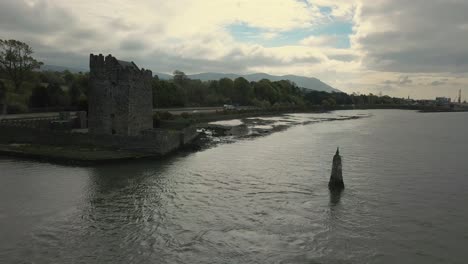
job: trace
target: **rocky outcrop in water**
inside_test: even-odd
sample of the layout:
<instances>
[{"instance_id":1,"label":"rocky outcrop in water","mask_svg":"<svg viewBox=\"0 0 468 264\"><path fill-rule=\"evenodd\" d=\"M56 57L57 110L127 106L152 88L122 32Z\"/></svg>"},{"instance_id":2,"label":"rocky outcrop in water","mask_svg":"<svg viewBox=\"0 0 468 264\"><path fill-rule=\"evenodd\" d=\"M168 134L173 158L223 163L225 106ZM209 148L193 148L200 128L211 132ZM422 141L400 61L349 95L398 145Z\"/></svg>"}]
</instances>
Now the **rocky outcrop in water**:
<instances>
[{"instance_id":1,"label":"rocky outcrop in water","mask_svg":"<svg viewBox=\"0 0 468 264\"><path fill-rule=\"evenodd\" d=\"M344 184L342 174L342 164L341 157L339 153L339 149L338 147L336 153L333 158L333 162L331 175L330 180L328 185L330 190L340 190L344 189Z\"/></svg>"}]
</instances>

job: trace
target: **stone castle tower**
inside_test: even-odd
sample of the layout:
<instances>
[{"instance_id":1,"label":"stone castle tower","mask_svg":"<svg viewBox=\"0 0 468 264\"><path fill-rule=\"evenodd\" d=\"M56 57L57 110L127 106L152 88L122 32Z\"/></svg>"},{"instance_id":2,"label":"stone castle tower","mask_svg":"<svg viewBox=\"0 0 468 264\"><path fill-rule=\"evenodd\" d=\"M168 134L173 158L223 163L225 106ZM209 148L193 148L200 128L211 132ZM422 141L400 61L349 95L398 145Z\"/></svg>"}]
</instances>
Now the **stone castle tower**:
<instances>
[{"instance_id":1,"label":"stone castle tower","mask_svg":"<svg viewBox=\"0 0 468 264\"><path fill-rule=\"evenodd\" d=\"M152 72L144 69L140 69L132 62L121 61L110 55L107 56L90 54L90 89L88 99L88 119L89 132L96 134L123 135L132 136L139 135L142 130L152 129L152 90L151 86Z\"/></svg>"}]
</instances>

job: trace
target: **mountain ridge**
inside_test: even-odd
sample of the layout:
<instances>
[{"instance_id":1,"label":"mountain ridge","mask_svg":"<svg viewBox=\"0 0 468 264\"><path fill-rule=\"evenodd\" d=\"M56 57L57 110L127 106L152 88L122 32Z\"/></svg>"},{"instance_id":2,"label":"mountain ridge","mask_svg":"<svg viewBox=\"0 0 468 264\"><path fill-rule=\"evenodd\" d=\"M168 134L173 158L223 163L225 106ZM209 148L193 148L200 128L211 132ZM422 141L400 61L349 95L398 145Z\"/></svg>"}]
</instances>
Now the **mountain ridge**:
<instances>
[{"instance_id":1,"label":"mountain ridge","mask_svg":"<svg viewBox=\"0 0 468 264\"><path fill-rule=\"evenodd\" d=\"M203 73L187 75L188 78L193 79L199 79L203 81L218 80L222 78L227 78L234 79L239 77L243 77L249 81L258 81L262 79L268 79L271 81L289 80L295 83L300 87L313 90L331 92L341 92L341 91L325 83L318 79L313 77L309 77L294 75L272 75L264 73L255 73L242 75L242 74L225 73L207 72L208 73ZM172 78L172 76L168 74L160 73L154 73L161 79L167 80Z\"/></svg>"},{"instance_id":2,"label":"mountain ridge","mask_svg":"<svg viewBox=\"0 0 468 264\"><path fill-rule=\"evenodd\" d=\"M208 72L204 73L186 75L191 79L199 79L203 81L218 80L222 78L227 78L234 79L239 77L243 77L251 82L254 81L256 82L262 79L268 79L272 81L288 80L293 82L299 87L318 91L333 92L341 92L341 91L325 83L318 79L313 77L309 77L294 75L272 75L264 73L241 74L227 73ZM68 70L73 73L84 72L88 72L89 69L80 68L66 67L54 65L43 65L40 70L43 71L61 71ZM163 80L168 80L173 78L173 76L169 74L163 73L152 73Z\"/></svg>"}]
</instances>

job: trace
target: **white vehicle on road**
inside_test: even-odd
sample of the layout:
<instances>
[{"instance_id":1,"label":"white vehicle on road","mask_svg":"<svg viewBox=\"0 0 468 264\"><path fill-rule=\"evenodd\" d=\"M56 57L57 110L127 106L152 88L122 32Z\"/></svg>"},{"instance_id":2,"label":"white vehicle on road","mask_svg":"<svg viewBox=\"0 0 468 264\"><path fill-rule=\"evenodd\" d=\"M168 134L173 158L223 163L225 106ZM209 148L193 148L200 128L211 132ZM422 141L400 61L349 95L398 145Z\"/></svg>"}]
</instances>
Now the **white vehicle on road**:
<instances>
[{"instance_id":1,"label":"white vehicle on road","mask_svg":"<svg viewBox=\"0 0 468 264\"><path fill-rule=\"evenodd\" d=\"M233 105L231 105L225 104L223 107L224 110L233 110L237 108Z\"/></svg>"}]
</instances>

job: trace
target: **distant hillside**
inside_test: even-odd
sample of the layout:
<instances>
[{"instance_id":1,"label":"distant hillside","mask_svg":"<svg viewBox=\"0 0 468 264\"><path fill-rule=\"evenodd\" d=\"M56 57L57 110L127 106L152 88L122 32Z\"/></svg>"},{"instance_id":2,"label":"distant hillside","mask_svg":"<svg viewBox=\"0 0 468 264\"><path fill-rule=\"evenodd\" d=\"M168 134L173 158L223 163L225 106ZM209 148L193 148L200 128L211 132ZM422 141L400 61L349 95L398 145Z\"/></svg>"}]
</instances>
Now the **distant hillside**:
<instances>
[{"instance_id":1,"label":"distant hillside","mask_svg":"<svg viewBox=\"0 0 468 264\"><path fill-rule=\"evenodd\" d=\"M239 77L243 77L249 81L258 81L262 79L268 79L272 81L289 80L295 83L300 87L309 89L313 90L331 92L340 92L340 90L336 89L325 83L316 78L293 75L285 75L281 76L271 75L263 73L257 73L245 75L234 74L216 73L202 73L198 74L188 75L189 79L199 79L203 81L216 80L223 78L227 78L234 79ZM51 65L43 65L40 70L43 71L56 71L61 72L65 70L68 70L73 73L84 72L88 72L89 69L76 68L59 66ZM153 73L163 80L172 79L173 75L162 73Z\"/></svg>"},{"instance_id":2,"label":"distant hillside","mask_svg":"<svg viewBox=\"0 0 468 264\"><path fill-rule=\"evenodd\" d=\"M45 71L62 72L66 70L67 70L73 73L85 72L89 72L89 69L79 68L66 67L53 65L44 65L40 67L40 71Z\"/></svg>"},{"instance_id":3,"label":"distant hillside","mask_svg":"<svg viewBox=\"0 0 468 264\"><path fill-rule=\"evenodd\" d=\"M173 78L173 75L162 73L153 73L153 74L158 76L160 78L158 79L164 80L168 80Z\"/></svg>"},{"instance_id":4,"label":"distant hillside","mask_svg":"<svg viewBox=\"0 0 468 264\"><path fill-rule=\"evenodd\" d=\"M216 80L223 78L227 78L234 79L239 77L243 77L249 81L258 81L262 79L268 79L272 81L289 80L295 83L300 87L319 91L334 92L341 92L337 89L332 87L316 78L307 77L292 75L276 76L263 73L259 73L244 75L233 74L215 73L201 73L199 74L187 75L191 79L199 79L203 81ZM154 73L161 79L171 79L172 75L158 73Z\"/></svg>"}]
</instances>

